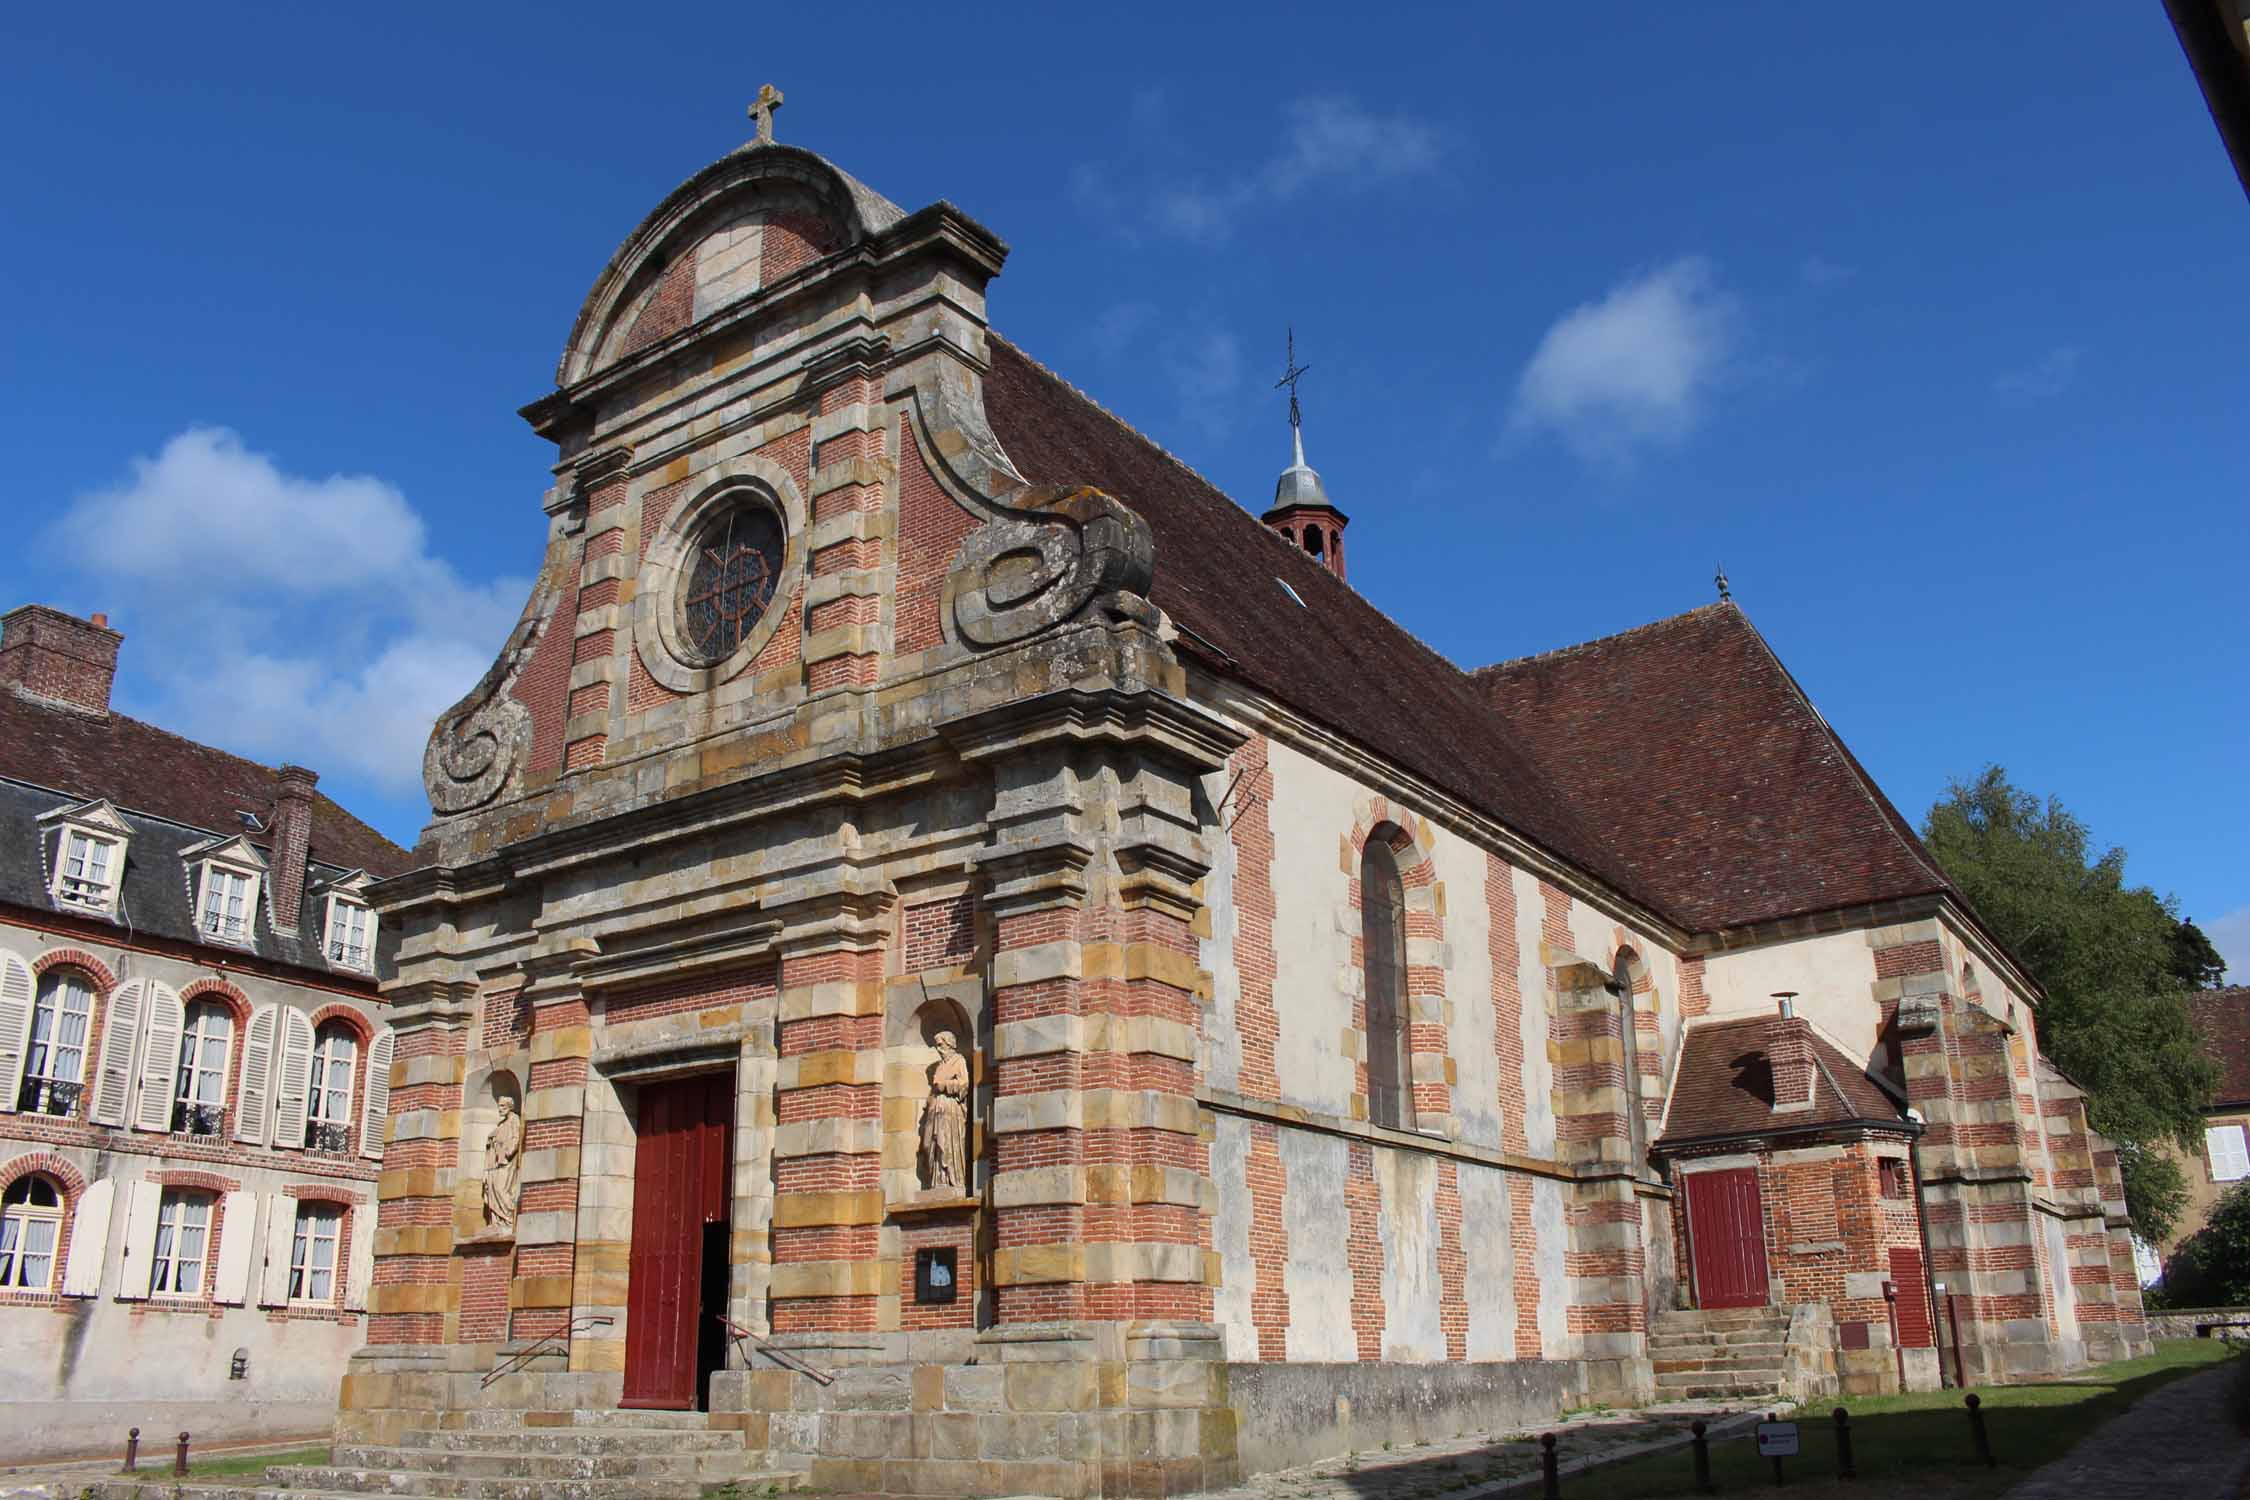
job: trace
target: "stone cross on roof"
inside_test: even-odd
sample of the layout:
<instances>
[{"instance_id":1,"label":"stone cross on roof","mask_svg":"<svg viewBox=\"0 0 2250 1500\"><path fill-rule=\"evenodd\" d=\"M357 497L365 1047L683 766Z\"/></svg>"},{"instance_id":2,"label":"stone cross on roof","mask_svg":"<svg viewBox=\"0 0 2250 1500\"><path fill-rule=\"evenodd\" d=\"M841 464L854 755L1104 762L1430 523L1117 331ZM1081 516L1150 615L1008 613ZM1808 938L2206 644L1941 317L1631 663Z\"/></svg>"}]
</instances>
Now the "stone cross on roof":
<instances>
[{"instance_id":1,"label":"stone cross on roof","mask_svg":"<svg viewBox=\"0 0 2250 1500\"><path fill-rule=\"evenodd\" d=\"M770 83L763 85L747 112L750 118L756 121L756 143L769 145L774 143L773 115L785 102L785 95Z\"/></svg>"}]
</instances>

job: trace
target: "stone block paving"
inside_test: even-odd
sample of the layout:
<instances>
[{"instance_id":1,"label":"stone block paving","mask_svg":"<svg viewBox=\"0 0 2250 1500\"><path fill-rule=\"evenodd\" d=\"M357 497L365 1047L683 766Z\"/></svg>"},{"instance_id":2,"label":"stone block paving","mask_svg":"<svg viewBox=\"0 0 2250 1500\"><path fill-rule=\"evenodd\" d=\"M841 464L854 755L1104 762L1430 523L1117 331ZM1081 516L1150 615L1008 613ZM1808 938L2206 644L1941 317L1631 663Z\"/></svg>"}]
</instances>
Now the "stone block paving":
<instances>
[{"instance_id":1,"label":"stone block paving","mask_svg":"<svg viewBox=\"0 0 2250 1500\"><path fill-rule=\"evenodd\" d=\"M2250 1440L2239 1414L2243 1370L2233 1362L2169 1383L2090 1434L2062 1458L2042 1468L2008 1491L2004 1500L2143 1500L2234 1500L2250 1481Z\"/></svg>"},{"instance_id":2,"label":"stone block paving","mask_svg":"<svg viewBox=\"0 0 2250 1500\"><path fill-rule=\"evenodd\" d=\"M1538 1427L1395 1449L1368 1450L1306 1466L1262 1474L1234 1489L1212 1493L1204 1500L1479 1500L1483 1496L1537 1488L1541 1478L1541 1434L1553 1433L1561 1473L1688 1444L1694 1420L1703 1420L1712 1439L1741 1432L1770 1412L1788 1410L1788 1404L1682 1400L1629 1410L1597 1410L1570 1415Z\"/></svg>"}]
</instances>

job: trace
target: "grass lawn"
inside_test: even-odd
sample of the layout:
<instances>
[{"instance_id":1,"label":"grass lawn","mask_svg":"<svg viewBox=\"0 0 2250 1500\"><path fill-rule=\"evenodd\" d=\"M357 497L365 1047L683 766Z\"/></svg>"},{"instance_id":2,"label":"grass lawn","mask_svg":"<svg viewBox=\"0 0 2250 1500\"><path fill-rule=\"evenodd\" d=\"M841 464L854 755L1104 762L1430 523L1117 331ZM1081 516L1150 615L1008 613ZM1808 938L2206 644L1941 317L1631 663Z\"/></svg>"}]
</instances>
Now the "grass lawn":
<instances>
[{"instance_id":1,"label":"grass lawn","mask_svg":"<svg viewBox=\"0 0 2250 1500\"><path fill-rule=\"evenodd\" d=\"M1954 1390L1891 1396L1845 1398L1841 1403L1850 1413L1858 1481L1841 1483L1836 1476L1832 1403L1798 1413L1803 1453L1785 1463L1787 1489L1801 1495L1848 1495L1864 1500L1887 1496L1989 1497L1998 1495L2033 1470L2059 1457L2090 1431L2171 1380L2203 1370L2230 1357L2228 1348L2212 1340L2161 1341L2151 1357L2092 1367L2062 1381L1978 1389L1998 1467L1977 1464L1962 1392ZM1692 1456L1684 1449L1564 1478L1561 1492L1570 1500L1616 1500L1692 1494ZM1713 1479L1720 1494L1773 1491L1772 1461L1758 1458L1753 1437L1748 1433L1711 1444Z\"/></svg>"},{"instance_id":2,"label":"grass lawn","mask_svg":"<svg viewBox=\"0 0 2250 1500\"><path fill-rule=\"evenodd\" d=\"M267 1467L275 1465L325 1465L330 1462L331 1450L326 1444L287 1450L268 1450L252 1453L198 1456L191 1446L189 1479L208 1480L235 1477L262 1477ZM138 1457L138 1469L132 1477L145 1482L170 1482L173 1477L173 1448L167 1444L158 1449L145 1444Z\"/></svg>"}]
</instances>

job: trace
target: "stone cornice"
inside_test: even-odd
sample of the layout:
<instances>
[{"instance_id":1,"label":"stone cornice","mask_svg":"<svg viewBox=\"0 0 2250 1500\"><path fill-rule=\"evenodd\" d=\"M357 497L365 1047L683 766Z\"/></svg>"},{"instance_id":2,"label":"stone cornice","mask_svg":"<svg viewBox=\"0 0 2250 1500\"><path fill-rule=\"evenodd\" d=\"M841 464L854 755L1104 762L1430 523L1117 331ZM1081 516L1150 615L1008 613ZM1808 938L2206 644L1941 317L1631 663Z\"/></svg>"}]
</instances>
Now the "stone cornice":
<instances>
[{"instance_id":1,"label":"stone cornice","mask_svg":"<svg viewBox=\"0 0 2250 1500\"><path fill-rule=\"evenodd\" d=\"M1201 774L1221 769L1244 738L1242 732L1187 700L1157 692L1072 689L1011 702L942 724L939 731L965 762L980 763L1040 744L1118 742L1162 752Z\"/></svg>"}]
</instances>

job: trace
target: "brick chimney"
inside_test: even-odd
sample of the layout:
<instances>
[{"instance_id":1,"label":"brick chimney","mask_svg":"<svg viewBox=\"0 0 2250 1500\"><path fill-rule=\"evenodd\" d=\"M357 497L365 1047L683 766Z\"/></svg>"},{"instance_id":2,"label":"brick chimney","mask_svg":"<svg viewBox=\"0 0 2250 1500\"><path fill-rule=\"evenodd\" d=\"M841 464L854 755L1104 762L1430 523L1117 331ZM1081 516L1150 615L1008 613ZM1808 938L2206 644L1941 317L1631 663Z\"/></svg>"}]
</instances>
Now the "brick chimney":
<instances>
[{"instance_id":1,"label":"brick chimney","mask_svg":"<svg viewBox=\"0 0 2250 1500\"><path fill-rule=\"evenodd\" d=\"M304 767L285 764L279 768L269 876L272 919L276 928L292 932L298 927L303 905L316 773Z\"/></svg>"},{"instance_id":2,"label":"brick chimney","mask_svg":"<svg viewBox=\"0 0 2250 1500\"><path fill-rule=\"evenodd\" d=\"M1775 1113L1803 1112L1812 1109L1815 1066L1808 1024L1793 1014L1794 994L1778 995L1779 1015L1767 1026L1766 1049L1772 1072Z\"/></svg>"},{"instance_id":3,"label":"brick chimney","mask_svg":"<svg viewBox=\"0 0 2250 1500\"><path fill-rule=\"evenodd\" d=\"M86 621L44 605L22 605L0 617L0 684L21 693L100 715L107 715L122 635L108 628L106 615L96 614Z\"/></svg>"}]
</instances>

